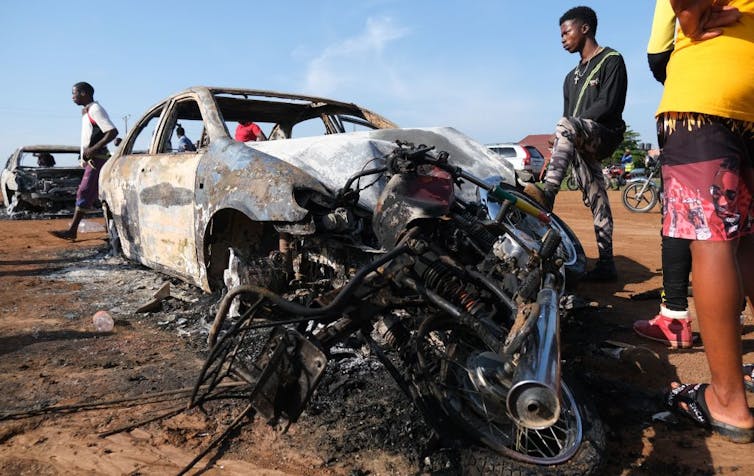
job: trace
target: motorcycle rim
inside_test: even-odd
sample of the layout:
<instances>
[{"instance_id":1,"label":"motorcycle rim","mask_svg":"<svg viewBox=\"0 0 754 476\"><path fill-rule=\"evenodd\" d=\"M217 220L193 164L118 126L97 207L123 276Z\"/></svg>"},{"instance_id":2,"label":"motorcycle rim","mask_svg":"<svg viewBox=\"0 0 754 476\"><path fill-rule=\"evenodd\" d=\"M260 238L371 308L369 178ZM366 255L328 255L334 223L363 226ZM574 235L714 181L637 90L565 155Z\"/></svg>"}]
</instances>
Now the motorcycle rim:
<instances>
[{"instance_id":1,"label":"motorcycle rim","mask_svg":"<svg viewBox=\"0 0 754 476\"><path fill-rule=\"evenodd\" d=\"M583 440L582 415L570 389L565 383L561 383L561 412L558 421L552 426L543 430L531 430L518 425L509 417L505 404L508 386L503 382L483 388L469 376L480 370L473 367L473 363L480 355L492 351L483 344L479 326L473 329L456 321L445 321L437 324L426 333L418 352L421 375L431 376L430 387L443 412L473 440L501 455L513 460L540 466L565 463L579 451Z\"/></svg>"},{"instance_id":2,"label":"motorcycle rim","mask_svg":"<svg viewBox=\"0 0 754 476\"><path fill-rule=\"evenodd\" d=\"M657 190L651 184L639 183L630 183L624 190L622 196L622 201L624 205L628 210L641 213L650 211L655 206L658 201L658 197Z\"/></svg>"},{"instance_id":3,"label":"motorcycle rim","mask_svg":"<svg viewBox=\"0 0 754 476\"><path fill-rule=\"evenodd\" d=\"M569 175L566 181L566 186L569 190L574 191L578 190L579 186L576 177L573 175Z\"/></svg>"}]
</instances>

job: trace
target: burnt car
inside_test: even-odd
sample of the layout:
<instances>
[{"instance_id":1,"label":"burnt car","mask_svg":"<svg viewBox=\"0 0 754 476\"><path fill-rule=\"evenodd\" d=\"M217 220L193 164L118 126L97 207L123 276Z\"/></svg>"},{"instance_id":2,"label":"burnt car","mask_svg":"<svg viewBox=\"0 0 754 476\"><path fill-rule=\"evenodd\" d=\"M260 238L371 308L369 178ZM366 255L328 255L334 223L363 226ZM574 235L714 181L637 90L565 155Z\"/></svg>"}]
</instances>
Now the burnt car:
<instances>
[{"instance_id":1,"label":"burnt car","mask_svg":"<svg viewBox=\"0 0 754 476\"><path fill-rule=\"evenodd\" d=\"M68 208L74 209L76 192L84 171L79 164L80 150L78 146L55 145L31 145L17 148L8 159L5 167L0 174L0 185L3 201L9 214L21 210L42 211L55 211Z\"/></svg>"},{"instance_id":2,"label":"burnt car","mask_svg":"<svg viewBox=\"0 0 754 476\"><path fill-rule=\"evenodd\" d=\"M388 119L355 104L317 97L258 90L204 87L182 90L151 107L135 124L100 175L100 196L112 242L128 258L211 291L226 287L226 269L233 268L234 258L253 265L255 278L267 285L282 274L287 280L300 279L309 269L317 269L330 283L344 282L359 264L379 253L370 221L382 183L361 183L357 209L338 207L338 192L353 175L376 164L396 147L397 141L431 145L452 155L454 163L482 177L498 176L508 183L515 183L514 169L501 163L487 148L452 128L401 129ZM268 140L241 142L234 139L237 125L256 122ZM193 147L177 147L188 139ZM466 187L463 193L474 194L476 190Z\"/></svg>"}]
</instances>

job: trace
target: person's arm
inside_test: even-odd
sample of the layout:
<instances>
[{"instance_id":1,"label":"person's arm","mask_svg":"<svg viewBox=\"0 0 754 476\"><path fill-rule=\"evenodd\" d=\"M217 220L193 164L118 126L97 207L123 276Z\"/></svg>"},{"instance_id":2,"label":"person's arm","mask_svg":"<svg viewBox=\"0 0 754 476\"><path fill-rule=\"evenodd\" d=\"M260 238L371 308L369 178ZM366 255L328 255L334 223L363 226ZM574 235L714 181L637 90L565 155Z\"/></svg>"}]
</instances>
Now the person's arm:
<instances>
[{"instance_id":1,"label":"person's arm","mask_svg":"<svg viewBox=\"0 0 754 476\"><path fill-rule=\"evenodd\" d=\"M103 133L103 137L97 142L93 145L84 149L84 158L88 159L92 158L95 153L103 148L110 142L115 139L118 134L117 129L112 129Z\"/></svg>"},{"instance_id":2,"label":"person's arm","mask_svg":"<svg viewBox=\"0 0 754 476\"><path fill-rule=\"evenodd\" d=\"M663 85L666 78L666 68L673 50L674 50L676 22L675 14L671 5L667 0L657 0L655 7L652 24L652 28L647 48L647 56L649 67L655 79Z\"/></svg>"},{"instance_id":3,"label":"person's arm","mask_svg":"<svg viewBox=\"0 0 754 476\"><path fill-rule=\"evenodd\" d=\"M95 103L84 112L94 121L103 133L103 137L93 145L84 149L84 158L89 159L94 154L116 138L118 134L118 130L117 129L110 119L107 113L98 103Z\"/></svg>"},{"instance_id":4,"label":"person's arm","mask_svg":"<svg viewBox=\"0 0 754 476\"><path fill-rule=\"evenodd\" d=\"M740 11L736 8L728 6L730 0L670 0L670 3L677 18L681 29L688 38L697 41L712 39L722 34L722 27L731 25L737 22L741 17Z\"/></svg>"},{"instance_id":5,"label":"person's arm","mask_svg":"<svg viewBox=\"0 0 754 476\"><path fill-rule=\"evenodd\" d=\"M672 49L659 53L648 53L647 58L650 70L657 81L664 84L667 76L667 65L674 49Z\"/></svg>"},{"instance_id":6,"label":"person's arm","mask_svg":"<svg viewBox=\"0 0 754 476\"><path fill-rule=\"evenodd\" d=\"M603 122L605 118L614 114L616 110L622 110L625 103L625 99L627 90L627 75L625 65L622 56L616 55L606 59L602 67L603 72L600 76L601 83L599 89L598 97L589 106L589 107L578 113L579 117L593 120L597 122Z\"/></svg>"},{"instance_id":7,"label":"person's arm","mask_svg":"<svg viewBox=\"0 0 754 476\"><path fill-rule=\"evenodd\" d=\"M266 141L267 139L264 133L261 129L256 123L252 123L251 128L251 129L255 136L255 141Z\"/></svg>"}]
</instances>

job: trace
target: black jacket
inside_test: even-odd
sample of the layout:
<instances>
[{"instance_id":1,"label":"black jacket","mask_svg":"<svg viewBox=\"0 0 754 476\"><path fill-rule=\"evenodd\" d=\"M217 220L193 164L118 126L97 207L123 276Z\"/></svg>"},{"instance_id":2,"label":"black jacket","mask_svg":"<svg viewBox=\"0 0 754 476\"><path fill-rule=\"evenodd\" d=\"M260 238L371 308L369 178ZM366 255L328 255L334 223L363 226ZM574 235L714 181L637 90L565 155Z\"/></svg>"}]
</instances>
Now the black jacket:
<instances>
[{"instance_id":1,"label":"black jacket","mask_svg":"<svg viewBox=\"0 0 754 476\"><path fill-rule=\"evenodd\" d=\"M593 120L616 133L622 134L625 130L625 124L622 118L627 89L627 73L623 58L617 51L606 46L601 52L590 60L586 66L580 64L566 75L563 86L564 96L564 116L571 117L578 117Z\"/></svg>"}]
</instances>

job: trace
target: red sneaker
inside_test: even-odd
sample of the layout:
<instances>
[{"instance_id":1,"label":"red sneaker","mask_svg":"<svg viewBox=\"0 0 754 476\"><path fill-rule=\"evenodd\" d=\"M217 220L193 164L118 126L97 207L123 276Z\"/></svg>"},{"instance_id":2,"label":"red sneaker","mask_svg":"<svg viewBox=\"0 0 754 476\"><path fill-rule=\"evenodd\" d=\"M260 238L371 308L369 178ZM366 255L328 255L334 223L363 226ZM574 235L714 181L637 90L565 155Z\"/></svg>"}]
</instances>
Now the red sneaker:
<instances>
[{"instance_id":1,"label":"red sneaker","mask_svg":"<svg viewBox=\"0 0 754 476\"><path fill-rule=\"evenodd\" d=\"M687 318L674 319L659 314L650 320L641 320L634 322L633 327L634 331L641 336L656 341L661 342L674 349L687 348L691 348L693 344L693 337L691 327L691 320Z\"/></svg>"}]
</instances>

